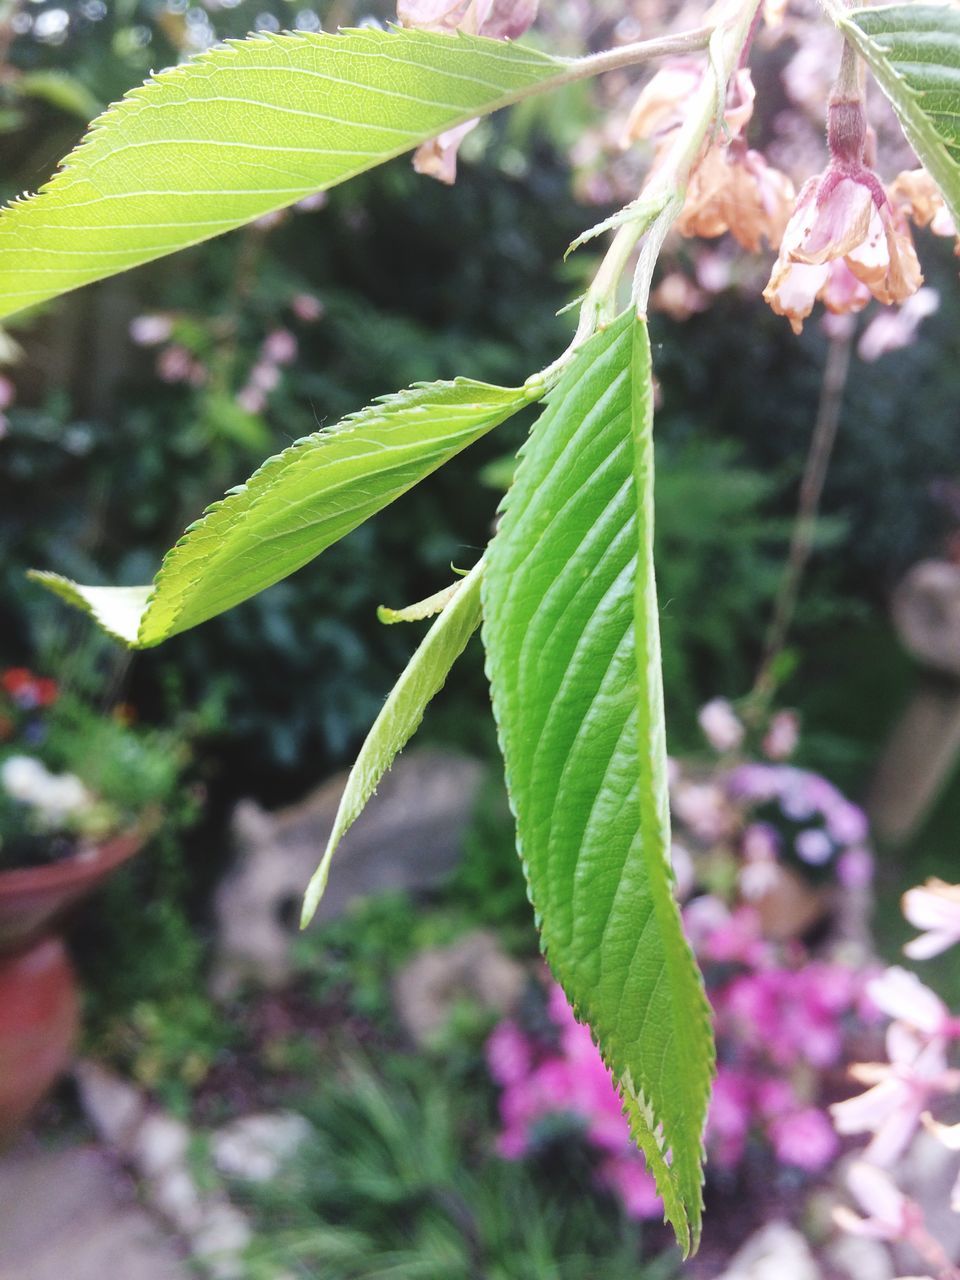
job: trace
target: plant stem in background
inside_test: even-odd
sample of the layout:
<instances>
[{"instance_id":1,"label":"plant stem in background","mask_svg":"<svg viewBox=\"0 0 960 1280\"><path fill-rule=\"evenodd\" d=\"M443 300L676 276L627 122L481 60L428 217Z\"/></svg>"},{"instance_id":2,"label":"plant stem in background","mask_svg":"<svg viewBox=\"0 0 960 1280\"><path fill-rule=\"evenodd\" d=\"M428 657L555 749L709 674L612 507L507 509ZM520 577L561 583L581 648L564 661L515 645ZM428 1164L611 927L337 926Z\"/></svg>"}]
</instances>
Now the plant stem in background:
<instances>
[{"instance_id":1,"label":"plant stem in background","mask_svg":"<svg viewBox=\"0 0 960 1280\"><path fill-rule=\"evenodd\" d=\"M831 339L827 352L816 419L801 483L797 514L794 522L786 565L776 598L763 659L751 692L751 700L761 712L770 699L776 687L776 671L795 613L803 577L813 549L820 503L827 471L832 457L849 370L853 334L852 330Z\"/></svg>"}]
</instances>

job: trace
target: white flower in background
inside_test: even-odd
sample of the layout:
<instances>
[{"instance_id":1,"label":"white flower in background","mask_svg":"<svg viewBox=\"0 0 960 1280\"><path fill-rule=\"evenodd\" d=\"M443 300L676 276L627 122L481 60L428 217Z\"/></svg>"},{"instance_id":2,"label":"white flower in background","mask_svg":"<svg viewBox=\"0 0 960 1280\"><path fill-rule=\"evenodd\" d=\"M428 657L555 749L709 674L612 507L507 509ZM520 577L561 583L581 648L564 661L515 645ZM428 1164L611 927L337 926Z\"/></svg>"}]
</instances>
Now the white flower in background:
<instances>
[{"instance_id":1,"label":"white flower in background","mask_svg":"<svg viewBox=\"0 0 960 1280\"><path fill-rule=\"evenodd\" d=\"M705 704L698 713L698 723L709 743L717 752L724 752L734 750L740 746L744 737L744 727L736 715L729 701L718 697Z\"/></svg>"},{"instance_id":2,"label":"white flower in background","mask_svg":"<svg viewBox=\"0 0 960 1280\"><path fill-rule=\"evenodd\" d=\"M0 765L0 784L11 798L34 809L44 827L55 828L92 806L93 798L80 779L72 774L51 774L40 760L29 756L11 756Z\"/></svg>"},{"instance_id":3,"label":"white flower in background","mask_svg":"<svg viewBox=\"0 0 960 1280\"><path fill-rule=\"evenodd\" d=\"M939 954L960 941L960 885L950 885L938 879L929 879L925 885L913 888L904 894L902 902L904 914L909 922L925 932L904 946L905 953L913 960L927 959Z\"/></svg>"}]
</instances>

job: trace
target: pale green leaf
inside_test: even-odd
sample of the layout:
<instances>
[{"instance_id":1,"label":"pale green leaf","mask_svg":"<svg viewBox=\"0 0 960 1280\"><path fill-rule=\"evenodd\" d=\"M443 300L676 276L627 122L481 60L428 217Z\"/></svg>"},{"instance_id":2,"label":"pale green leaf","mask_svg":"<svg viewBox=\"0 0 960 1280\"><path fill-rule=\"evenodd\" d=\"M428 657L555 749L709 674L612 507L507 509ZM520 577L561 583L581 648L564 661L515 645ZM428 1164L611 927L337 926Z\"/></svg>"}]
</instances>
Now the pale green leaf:
<instances>
[{"instance_id":1,"label":"pale green leaf","mask_svg":"<svg viewBox=\"0 0 960 1280\"><path fill-rule=\"evenodd\" d=\"M300 926L305 927L315 914L327 882L331 861L338 846L373 794L383 775L420 724L427 705L443 685L452 666L479 625L481 616L480 586L483 564L481 560L461 582L407 665L368 734L350 774L323 857L306 891Z\"/></svg>"},{"instance_id":2,"label":"pale green leaf","mask_svg":"<svg viewBox=\"0 0 960 1280\"><path fill-rule=\"evenodd\" d=\"M905 134L925 168L936 181L955 220L960 226L960 6L910 4L846 11L831 5L837 24L862 55L896 112Z\"/></svg>"},{"instance_id":3,"label":"pale green leaf","mask_svg":"<svg viewBox=\"0 0 960 1280\"><path fill-rule=\"evenodd\" d=\"M387 397L337 425L310 435L264 463L247 482L210 507L168 553L151 587L119 588L81 586L52 573L33 572L32 577L91 614L108 632L133 647L148 648L216 616L294 572L542 392L542 385L532 381L526 388L506 389L465 379L421 386Z\"/></svg>"},{"instance_id":4,"label":"pale green leaf","mask_svg":"<svg viewBox=\"0 0 960 1280\"><path fill-rule=\"evenodd\" d=\"M377 614L379 621L387 625L400 623L421 621L434 616L445 608L460 588L462 582L458 580L425 598L410 605L397 609L382 605L378 607Z\"/></svg>"},{"instance_id":5,"label":"pale green leaf","mask_svg":"<svg viewBox=\"0 0 960 1280\"><path fill-rule=\"evenodd\" d=\"M483 584L484 636L495 711L521 853L548 961L580 1018L588 1023L619 1085L635 1138L642 1147L682 1247L695 1249L700 1232L702 1137L714 1064L705 993L672 896L664 727L653 567L651 374L645 326L628 314L585 344L554 391L526 446L490 551Z\"/></svg>"},{"instance_id":6,"label":"pale green leaf","mask_svg":"<svg viewBox=\"0 0 960 1280\"><path fill-rule=\"evenodd\" d=\"M220 234L373 167L462 122L515 102L530 92L569 80L573 63L521 46L479 37L365 29L336 34L294 33L231 41L146 81L95 121L90 133L38 195L18 201L0 214L0 316Z\"/></svg>"}]
</instances>

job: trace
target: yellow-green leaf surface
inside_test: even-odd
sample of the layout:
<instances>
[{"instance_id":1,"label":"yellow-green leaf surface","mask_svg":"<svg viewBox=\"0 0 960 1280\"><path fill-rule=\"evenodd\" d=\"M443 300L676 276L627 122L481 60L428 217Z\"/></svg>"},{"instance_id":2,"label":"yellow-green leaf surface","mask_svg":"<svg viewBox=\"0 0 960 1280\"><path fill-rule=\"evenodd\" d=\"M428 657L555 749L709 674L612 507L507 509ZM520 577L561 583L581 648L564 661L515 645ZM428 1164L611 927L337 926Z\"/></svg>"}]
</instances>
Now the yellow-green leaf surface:
<instances>
[{"instance_id":1,"label":"yellow-green leaf surface","mask_svg":"<svg viewBox=\"0 0 960 1280\"><path fill-rule=\"evenodd\" d=\"M838 24L869 65L880 87L891 101L907 137L921 162L937 183L958 226L960 222L960 5L908 4L846 11L833 9Z\"/></svg>"},{"instance_id":2,"label":"yellow-green leaf surface","mask_svg":"<svg viewBox=\"0 0 960 1280\"><path fill-rule=\"evenodd\" d=\"M702 1139L714 1063L706 998L673 898L657 607L653 570L652 392L647 328L630 313L585 344L554 391L527 444L489 551L483 584L483 634L494 706L522 857L547 959L579 1017L588 1023L619 1085L634 1136L643 1149L682 1248L695 1249L700 1231Z\"/></svg>"},{"instance_id":3,"label":"yellow-green leaf surface","mask_svg":"<svg viewBox=\"0 0 960 1280\"><path fill-rule=\"evenodd\" d=\"M573 64L530 48L479 37L366 29L334 34L301 33L259 36L222 45L146 81L96 120L89 134L40 193L15 203L0 214L0 316L212 237L347 179L408 150L455 125L508 104L555 80L563 82Z\"/></svg>"},{"instance_id":4,"label":"yellow-green leaf surface","mask_svg":"<svg viewBox=\"0 0 960 1280\"><path fill-rule=\"evenodd\" d=\"M465 379L415 387L386 398L332 428L315 432L266 462L250 479L207 510L166 556L152 586L118 588L81 586L54 573L33 572L33 578L92 615L108 633L137 649L154 646L221 613L294 572L539 394L539 390L501 388Z\"/></svg>"},{"instance_id":5,"label":"yellow-green leaf surface","mask_svg":"<svg viewBox=\"0 0 960 1280\"><path fill-rule=\"evenodd\" d=\"M479 625L481 616L480 586L482 561L454 588L444 606L397 682L368 734L349 776L323 857L306 891L301 921L304 928L314 916L326 885L332 858L344 836L363 810L393 760L419 726L427 705L443 685L450 669Z\"/></svg>"}]
</instances>

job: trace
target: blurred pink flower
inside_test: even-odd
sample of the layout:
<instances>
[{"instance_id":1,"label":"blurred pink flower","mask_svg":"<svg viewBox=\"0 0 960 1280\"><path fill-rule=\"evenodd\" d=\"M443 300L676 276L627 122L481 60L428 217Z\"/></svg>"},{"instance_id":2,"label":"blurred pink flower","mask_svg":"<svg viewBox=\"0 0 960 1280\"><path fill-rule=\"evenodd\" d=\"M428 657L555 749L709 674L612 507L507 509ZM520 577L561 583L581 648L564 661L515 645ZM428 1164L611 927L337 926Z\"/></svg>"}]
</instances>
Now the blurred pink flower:
<instances>
[{"instance_id":1,"label":"blurred pink flower","mask_svg":"<svg viewBox=\"0 0 960 1280\"><path fill-rule=\"evenodd\" d=\"M628 1216L635 1219L643 1220L663 1218L663 1204L657 1192L654 1179L642 1161L631 1155L617 1157L612 1155L601 1164L599 1171L599 1182L616 1194Z\"/></svg>"},{"instance_id":2,"label":"blurred pink flower","mask_svg":"<svg viewBox=\"0 0 960 1280\"><path fill-rule=\"evenodd\" d=\"M324 307L322 302L312 294L302 292L295 294L291 301L291 308L297 318L306 323L311 323L320 319L324 313Z\"/></svg>"},{"instance_id":3,"label":"blurred pink flower","mask_svg":"<svg viewBox=\"0 0 960 1280\"><path fill-rule=\"evenodd\" d=\"M296 337L288 329L278 328L270 332L264 340L261 347L261 352L264 359L273 364L282 365L288 364L295 360L298 352L298 345Z\"/></svg>"},{"instance_id":4,"label":"blurred pink flower","mask_svg":"<svg viewBox=\"0 0 960 1280\"><path fill-rule=\"evenodd\" d=\"M763 740L763 751L770 759L781 760L791 757L796 748L799 737L799 718L796 712L789 710L781 710L772 717Z\"/></svg>"},{"instance_id":5,"label":"blurred pink flower","mask_svg":"<svg viewBox=\"0 0 960 1280\"><path fill-rule=\"evenodd\" d=\"M850 1075L859 1082L871 1086L866 1092L831 1106L830 1110L836 1130L842 1134L872 1133L873 1137L864 1152L864 1159L883 1167L890 1167L899 1159L911 1141L932 1098L957 1086L959 1073L948 1071L943 1045L939 1039L925 1042L901 1023L893 1023L887 1031L887 1048L889 1063L860 1063L849 1067Z\"/></svg>"},{"instance_id":6,"label":"blurred pink flower","mask_svg":"<svg viewBox=\"0 0 960 1280\"><path fill-rule=\"evenodd\" d=\"M861 846L854 846L844 851L837 860L836 867L837 879L843 888L854 890L868 887L872 882L874 874L874 859L869 850Z\"/></svg>"},{"instance_id":7,"label":"blurred pink flower","mask_svg":"<svg viewBox=\"0 0 960 1280\"><path fill-rule=\"evenodd\" d=\"M129 332L132 340L137 344L143 346L152 346L157 345L168 340L171 335L173 327L172 318L166 315L158 314L145 314L134 318L130 323Z\"/></svg>"},{"instance_id":8,"label":"blurred pink flower","mask_svg":"<svg viewBox=\"0 0 960 1280\"><path fill-rule=\"evenodd\" d=\"M12 381L4 375L0 374L0 411L5 410L11 406L15 400L16 392L15 387Z\"/></svg>"},{"instance_id":9,"label":"blurred pink flower","mask_svg":"<svg viewBox=\"0 0 960 1280\"><path fill-rule=\"evenodd\" d=\"M706 703L698 712L698 723L708 742L717 751L723 753L737 749L741 745L745 733L744 726L736 715L730 702L726 698L717 697Z\"/></svg>"},{"instance_id":10,"label":"blurred pink flower","mask_svg":"<svg viewBox=\"0 0 960 1280\"><path fill-rule=\"evenodd\" d=\"M721 1065L717 1073L707 1121L706 1138L712 1159L720 1166L731 1168L738 1164L743 1157L752 1119L753 1081L749 1076L732 1068Z\"/></svg>"},{"instance_id":11,"label":"blurred pink flower","mask_svg":"<svg viewBox=\"0 0 960 1280\"><path fill-rule=\"evenodd\" d=\"M898 966L891 966L867 982L866 989L867 995L874 1005L889 1017L900 1021L928 1037L942 1035L950 1022L950 1013L943 1001L914 974Z\"/></svg>"},{"instance_id":12,"label":"blurred pink flower","mask_svg":"<svg viewBox=\"0 0 960 1280\"><path fill-rule=\"evenodd\" d=\"M517 1025L512 1020L506 1020L498 1024L491 1034L486 1044L486 1059L492 1077L499 1084L504 1086L516 1083L529 1073L532 1063L532 1053L530 1044L527 1038Z\"/></svg>"},{"instance_id":13,"label":"blurred pink flower","mask_svg":"<svg viewBox=\"0 0 960 1280\"><path fill-rule=\"evenodd\" d=\"M903 951L914 960L927 959L939 954L960 941L960 885L951 885L933 877L922 886L910 889L903 896L902 903L904 914L910 923L924 932L905 946Z\"/></svg>"},{"instance_id":14,"label":"blurred pink flower","mask_svg":"<svg viewBox=\"0 0 960 1280\"><path fill-rule=\"evenodd\" d=\"M922 320L935 313L939 309L940 296L937 290L923 286L899 308L893 311L878 313L866 328L860 338L857 349L860 359L872 363L889 352L905 348L915 342Z\"/></svg>"},{"instance_id":15,"label":"blurred pink flower","mask_svg":"<svg viewBox=\"0 0 960 1280\"><path fill-rule=\"evenodd\" d=\"M839 1145L836 1133L825 1113L816 1107L808 1107L781 1116L773 1121L769 1130L776 1156L782 1163L795 1166L809 1173L815 1173L824 1169L836 1156Z\"/></svg>"},{"instance_id":16,"label":"blurred pink flower","mask_svg":"<svg viewBox=\"0 0 960 1280\"><path fill-rule=\"evenodd\" d=\"M834 1220L849 1233L875 1239L890 1241L907 1241L918 1229L923 1230L923 1214L918 1205L903 1194L886 1172L865 1161L858 1161L851 1165L846 1178L847 1185L863 1212L863 1218L845 1206L834 1209Z\"/></svg>"}]
</instances>

